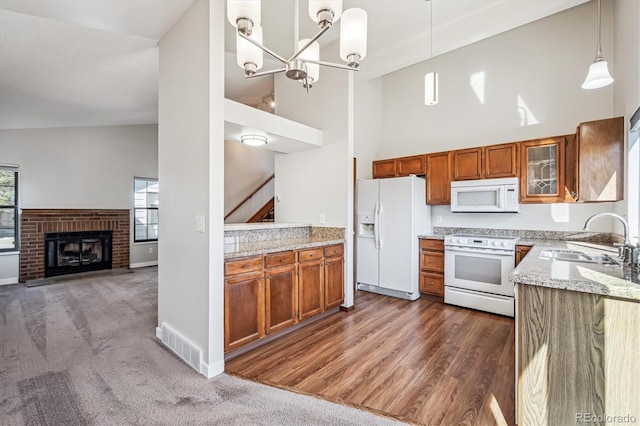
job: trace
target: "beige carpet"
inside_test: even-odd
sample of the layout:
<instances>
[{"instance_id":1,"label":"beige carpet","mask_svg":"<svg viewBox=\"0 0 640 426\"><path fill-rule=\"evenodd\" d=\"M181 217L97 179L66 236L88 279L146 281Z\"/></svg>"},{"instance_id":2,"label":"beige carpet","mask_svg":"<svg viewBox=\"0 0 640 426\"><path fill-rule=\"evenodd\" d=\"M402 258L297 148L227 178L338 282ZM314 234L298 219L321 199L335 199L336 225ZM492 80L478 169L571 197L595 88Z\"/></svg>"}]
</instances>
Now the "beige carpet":
<instances>
[{"instance_id":1,"label":"beige carpet","mask_svg":"<svg viewBox=\"0 0 640 426\"><path fill-rule=\"evenodd\" d=\"M142 268L130 274L77 279L41 287L28 288L16 285L0 287L0 425L190 425L211 424L232 425L384 425L397 422L355 409L224 375L208 380L184 364L154 338L157 319L157 268Z\"/></svg>"}]
</instances>

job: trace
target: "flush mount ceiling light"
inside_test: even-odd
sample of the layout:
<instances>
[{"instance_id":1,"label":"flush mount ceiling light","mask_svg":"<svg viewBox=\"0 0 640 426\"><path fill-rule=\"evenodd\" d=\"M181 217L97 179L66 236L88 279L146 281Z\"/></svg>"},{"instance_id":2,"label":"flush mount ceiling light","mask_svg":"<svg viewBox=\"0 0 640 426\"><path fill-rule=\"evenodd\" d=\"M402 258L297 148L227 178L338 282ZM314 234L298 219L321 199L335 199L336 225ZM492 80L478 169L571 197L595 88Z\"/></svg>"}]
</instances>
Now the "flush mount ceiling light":
<instances>
[{"instance_id":1,"label":"flush mount ceiling light","mask_svg":"<svg viewBox=\"0 0 640 426\"><path fill-rule=\"evenodd\" d=\"M590 65L587 77L581 87L584 89L595 89L607 86L614 81L608 70L608 66L602 55L601 42L601 5L600 0L598 0L597 19L597 41L596 56L593 63Z\"/></svg>"},{"instance_id":2,"label":"flush mount ceiling light","mask_svg":"<svg viewBox=\"0 0 640 426\"><path fill-rule=\"evenodd\" d=\"M268 138L262 135L258 135L250 134L248 135L242 135L241 138L242 143L243 143L250 146L261 146L267 144Z\"/></svg>"},{"instance_id":3,"label":"flush mount ceiling light","mask_svg":"<svg viewBox=\"0 0 640 426\"><path fill-rule=\"evenodd\" d=\"M434 105L438 103L438 72L432 71L425 75L425 105L429 106ZM433 56L433 2L428 0L430 4L430 60Z\"/></svg>"},{"instance_id":4,"label":"flush mount ceiling light","mask_svg":"<svg viewBox=\"0 0 640 426\"><path fill-rule=\"evenodd\" d=\"M294 46L295 52L288 60L262 45L261 12L261 0L227 0L227 19L237 30L237 61L239 66L244 69L246 79L282 72L290 79L301 81L307 92L319 79L319 66L326 66L353 71L357 71L361 60L365 58L367 45L367 14L363 9L353 8L342 12L342 0L309 0L308 10L310 18L318 24L320 31L310 39L299 40L299 1L295 0L294 35ZM341 18L340 56L345 61L346 65L320 61L318 39L334 25ZM272 70L257 72L263 65L262 55L263 51L283 63L285 67Z\"/></svg>"}]
</instances>

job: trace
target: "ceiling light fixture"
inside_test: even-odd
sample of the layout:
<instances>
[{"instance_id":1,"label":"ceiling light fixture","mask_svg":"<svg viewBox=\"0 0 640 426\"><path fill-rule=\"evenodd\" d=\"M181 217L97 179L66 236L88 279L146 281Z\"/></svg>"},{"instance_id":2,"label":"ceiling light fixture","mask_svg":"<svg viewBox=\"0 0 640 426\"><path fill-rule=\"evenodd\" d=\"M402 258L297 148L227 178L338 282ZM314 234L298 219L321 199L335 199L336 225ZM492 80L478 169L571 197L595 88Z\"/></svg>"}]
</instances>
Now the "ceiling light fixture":
<instances>
[{"instance_id":1,"label":"ceiling light fixture","mask_svg":"<svg viewBox=\"0 0 640 426\"><path fill-rule=\"evenodd\" d=\"M590 65L587 77L581 87L584 89L595 89L607 86L614 81L608 70L608 66L602 55L601 42L601 2L598 0L597 19L597 41L596 56L593 63Z\"/></svg>"},{"instance_id":2,"label":"ceiling light fixture","mask_svg":"<svg viewBox=\"0 0 640 426\"><path fill-rule=\"evenodd\" d=\"M434 105L438 103L438 72L432 71L425 75L425 105L429 106ZM428 0L430 4L430 61L433 57L433 2Z\"/></svg>"},{"instance_id":3,"label":"ceiling light fixture","mask_svg":"<svg viewBox=\"0 0 640 426\"><path fill-rule=\"evenodd\" d=\"M261 0L227 0L227 19L237 30L238 65L245 70L245 78L252 78L282 72L290 79L301 81L307 92L319 79L319 67L325 66L353 71L357 71L361 60L365 59L367 46L367 14L363 9L353 8L342 12L342 0L308 0L308 10L310 18L318 24L320 31L310 39L299 40L299 0L295 0L294 35L294 53L288 60L262 45L261 16ZM340 56L347 64L345 65L320 61L318 39L334 25L341 18ZM272 70L257 72L262 66L262 50L284 64L284 67Z\"/></svg>"},{"instance_id":4,"label":"ceiling light fixture","mask_svg":"<svg viewBox=\"0 0 640 426\"><path fill-rule=\"evenodd\" d=\"M267 144L268 140L267 137L262 135L249 134L247 135L242 135L241 138L241 142L247 145L252 146L261 146Z\"/></svg>"}]
</instances>

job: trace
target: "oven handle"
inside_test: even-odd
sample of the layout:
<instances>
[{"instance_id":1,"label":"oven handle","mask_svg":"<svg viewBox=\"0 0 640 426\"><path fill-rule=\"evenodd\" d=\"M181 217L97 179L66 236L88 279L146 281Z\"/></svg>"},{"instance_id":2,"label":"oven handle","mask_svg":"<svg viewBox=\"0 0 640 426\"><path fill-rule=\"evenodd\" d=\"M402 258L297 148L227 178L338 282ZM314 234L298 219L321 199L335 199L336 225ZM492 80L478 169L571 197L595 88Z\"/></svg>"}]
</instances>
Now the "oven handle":
<instances>
[{"instance_id":1,"label":"oven handle","mask_svg":"<svg viewBox=\"0 0 640 426\"><path fill-rule=\"evenodd\" d=\"M507 250L502 250L484 249L482 250L468 249L460 247L445 247L445 254L448 252L454 252L473 253L481 255L485 254L490 254L498 256L507 257L515 256L515 251Z\"/></svg>"}]
</instances>

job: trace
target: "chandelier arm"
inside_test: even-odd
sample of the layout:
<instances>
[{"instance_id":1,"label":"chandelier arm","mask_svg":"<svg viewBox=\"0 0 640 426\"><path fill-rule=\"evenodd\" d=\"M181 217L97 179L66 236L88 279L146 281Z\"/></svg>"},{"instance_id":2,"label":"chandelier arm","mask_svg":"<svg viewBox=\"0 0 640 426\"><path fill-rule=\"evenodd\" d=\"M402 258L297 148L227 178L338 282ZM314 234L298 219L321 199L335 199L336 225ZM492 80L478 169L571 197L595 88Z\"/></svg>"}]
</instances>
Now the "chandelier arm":
<instances>
[{"instance_id":1,"label":"chandelier arm","mask_svg":"<svg viewBox=\"0 0 640 426\"><path fill-rule=\"evenodd\" d=\"M326 26L322 29L311 39L301 48L290 58L289 58L288 62L290 62L296 59L305 50L314 42L324 34L331 26ZM310 61L305 61L308 62Z\"/></svg>"},{"instance_id":2,"label":"chandelier arm","mask_svg":"<svg viewBox=\"0 0 640 426\"><path fill-rule=\"evenodd\" d=\"M359 71L359 69L357 68L346 65L322 61L318 61L306 59L302 60L307 63L330 67L335 68L352 71Z\"/></svg>"},{"instance_id":3,"label":"chandelier arm","mask_svg":"<svg viewBox=\"0 0 640 426\"><path fill-rule=\"evenodd\" d=\"M255 73L251 75L245 75L245 79L263 76L267 75L274 74L281 72L285 72L286 68L279 68L277 69L264 71L262 72Z\"/></svg>"},{"instance_id":4,"label":"chandelier arm","mask_svg":"<svg viewBox=\"0 0 640 426\"><path fill-rule=\"evenodd\" d=\"M261 49L265 52L272 56L276 59L286 64L288 61L268 48L249 37L238 31L238 35Z\"/></svg>"}]
</instances>

